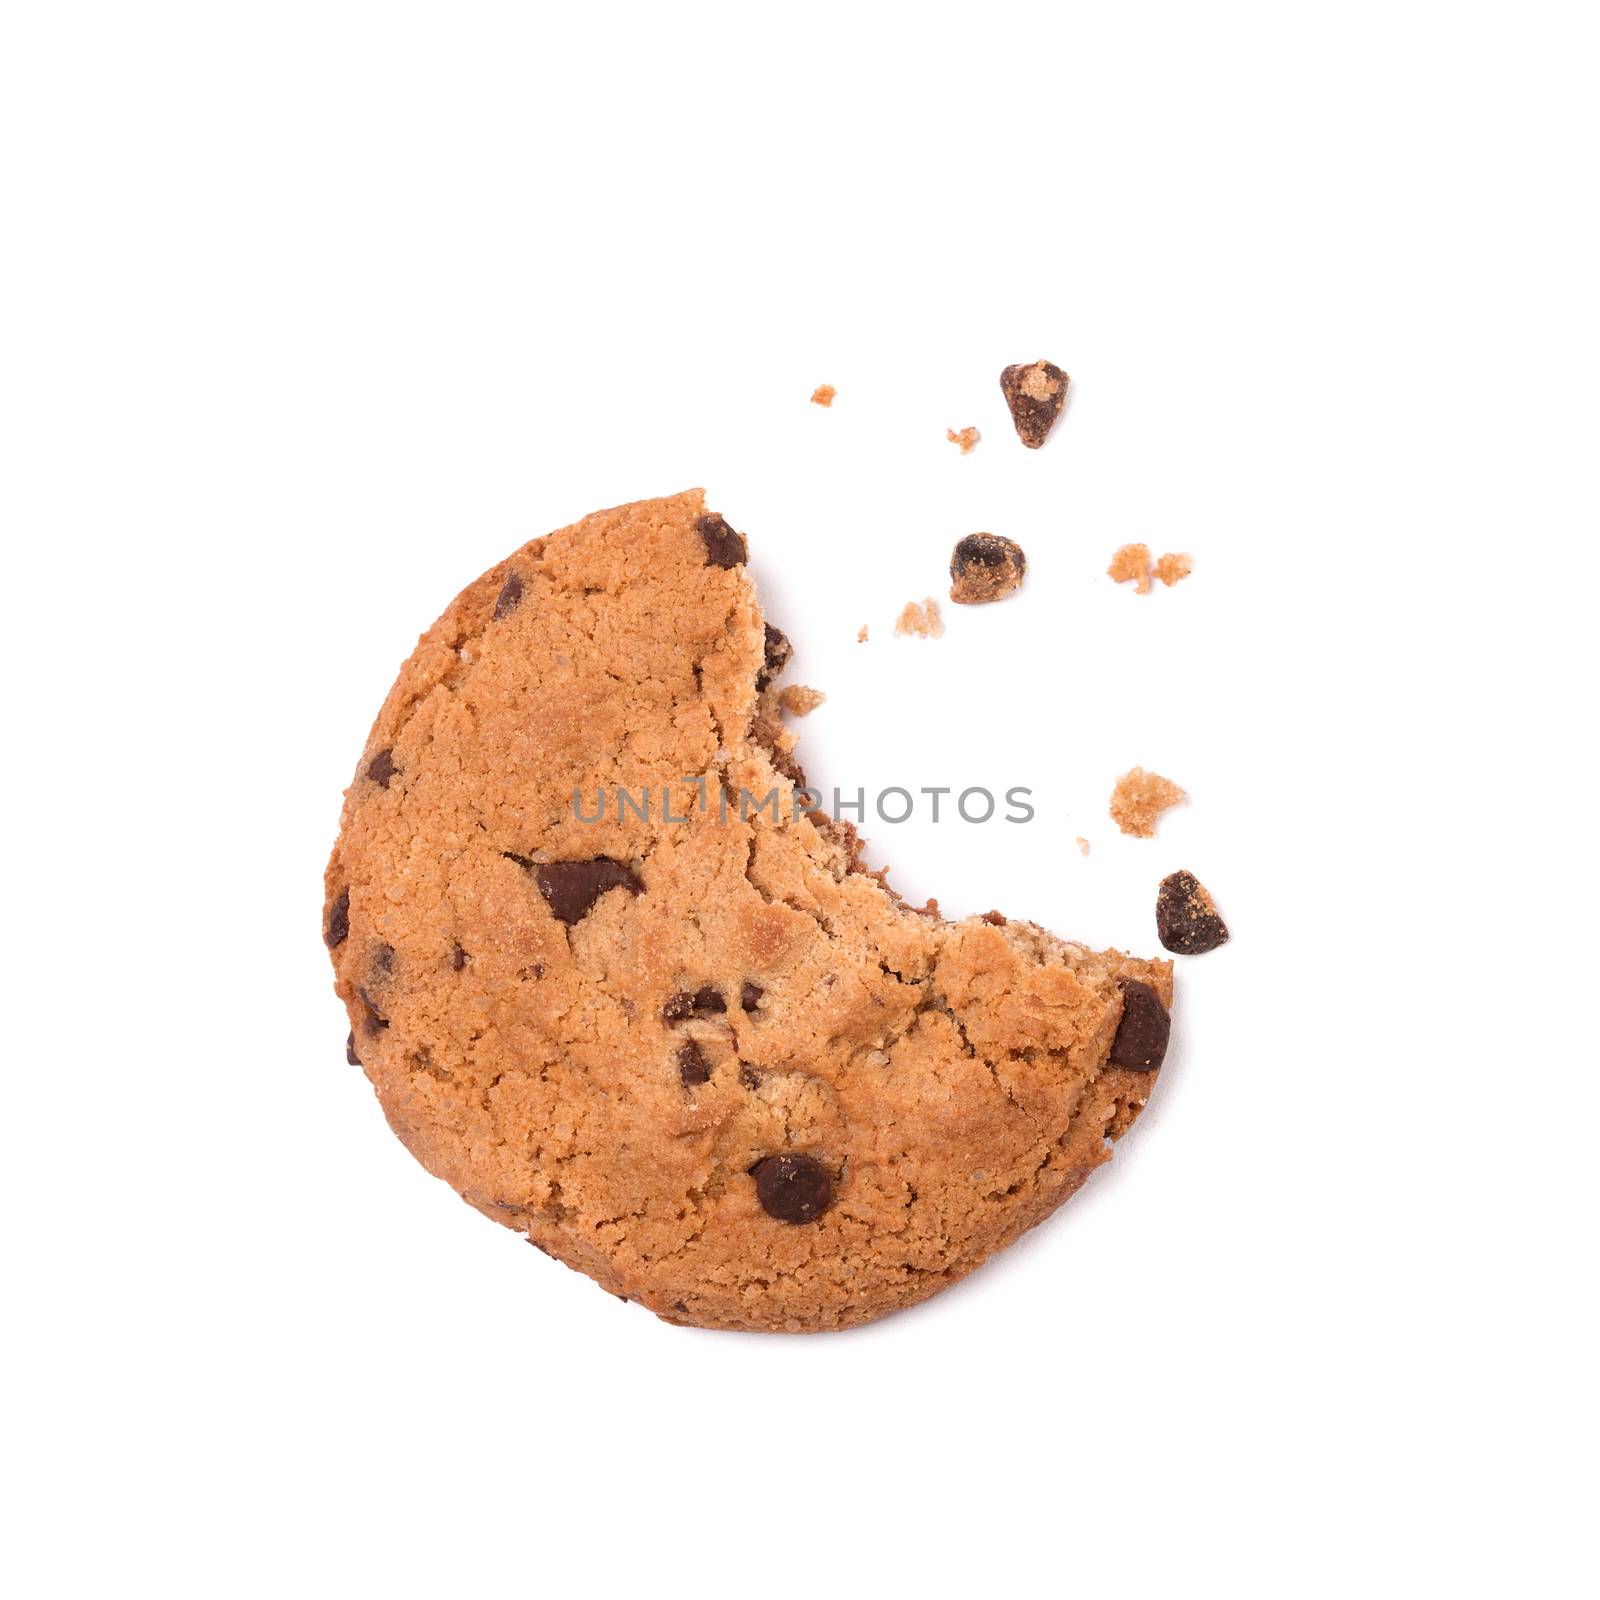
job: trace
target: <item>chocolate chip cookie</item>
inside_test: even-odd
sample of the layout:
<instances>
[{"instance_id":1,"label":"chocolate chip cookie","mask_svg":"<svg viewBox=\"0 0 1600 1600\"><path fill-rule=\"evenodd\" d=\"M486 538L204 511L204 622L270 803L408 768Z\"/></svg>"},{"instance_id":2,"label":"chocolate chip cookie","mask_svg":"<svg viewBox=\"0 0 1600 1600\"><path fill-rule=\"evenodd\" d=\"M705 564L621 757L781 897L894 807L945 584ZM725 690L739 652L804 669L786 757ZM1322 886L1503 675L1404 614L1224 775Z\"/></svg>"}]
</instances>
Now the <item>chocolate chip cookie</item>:
<instances>
[{"instance_id":1,"label":"chocolate chip cookie","mask_svg":"<svg viewBox=\"0 0 1600 1600\"><path fill-rule=\"evenodd\" d=\"M598 513L524 547L468 587L421 640L384 703L358 764L327 873L323 928L352 1030L348 1052L370 1079L393 1129L422 1163L482 1212L609 1289L674 1322L729 1329L809 1331L859 1324L937 1293L1049 1214L1084 1182L1144 1106L1167 1047L1171 963L1092 951L996 913L950 922L909 906L863 865L854 829L829 817L806 787L772 685L790 650L758 605L743 536L693 492Z\"/></svg>"}]
</instances>

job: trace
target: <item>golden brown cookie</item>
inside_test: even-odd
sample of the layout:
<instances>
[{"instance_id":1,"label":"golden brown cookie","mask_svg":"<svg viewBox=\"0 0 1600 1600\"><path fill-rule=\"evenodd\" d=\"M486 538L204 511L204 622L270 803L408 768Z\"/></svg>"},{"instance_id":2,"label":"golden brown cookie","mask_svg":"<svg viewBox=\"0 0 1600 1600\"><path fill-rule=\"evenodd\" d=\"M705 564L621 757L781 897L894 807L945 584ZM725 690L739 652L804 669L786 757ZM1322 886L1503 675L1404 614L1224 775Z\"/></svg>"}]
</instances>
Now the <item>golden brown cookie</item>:
<instances>
[{"instance_id":1,"label":"golden brown cookie","mask_svg":"<svg viewBox=\"0 0 1600 1600\"><path fill-rule=\"evenodd\" d=\"M806 793L771 687L789 646L762 618L740 535L693 492L598 513L524 547L465 590L417 645L378 716L350 789L328 873L324 926L358 1057L394 1129L420 1161L480 1210L605 1286L672 1321L719 1328L806 1331L857 1324L925 1298L967 1273L1074 1193L1144 1106L1166 1047L1172 966L1087 949L994 913L953 923L910 908L859 862L859 840Z\"/></svg>"}]
</instances>

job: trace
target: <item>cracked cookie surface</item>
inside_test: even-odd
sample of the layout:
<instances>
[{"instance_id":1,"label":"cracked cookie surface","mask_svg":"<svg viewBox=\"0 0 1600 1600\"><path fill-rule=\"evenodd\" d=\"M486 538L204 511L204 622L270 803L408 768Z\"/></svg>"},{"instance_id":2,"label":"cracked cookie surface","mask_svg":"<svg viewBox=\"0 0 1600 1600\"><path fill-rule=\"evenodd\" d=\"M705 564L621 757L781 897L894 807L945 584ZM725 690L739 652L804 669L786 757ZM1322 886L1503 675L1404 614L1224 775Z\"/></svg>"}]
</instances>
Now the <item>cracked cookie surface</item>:
<instances>
[{"instance_id":1,"label":"cracked cookie surface","mask_svg":"<svg viewBox=\"0 0 1600 1600\"><path fill-rule=\"evenodd\" d=\"M743 537L692 492L598 513L526 546L468 587L421 640L386 700L358 763L326 880L324 931L352 1028L349 1053L370 1079L392 1127L421 1163L494 1221L670 1321L729 1329L807 1331L850 1326L918 1301L963 1276L1075 1192L1146 1103L1165 1048L1171 964L1091 951L995 913L952 923L910 908L860 862L854 831L812 808L772 683L790 651L758 606Z\"/></svg>"}]
</instances>

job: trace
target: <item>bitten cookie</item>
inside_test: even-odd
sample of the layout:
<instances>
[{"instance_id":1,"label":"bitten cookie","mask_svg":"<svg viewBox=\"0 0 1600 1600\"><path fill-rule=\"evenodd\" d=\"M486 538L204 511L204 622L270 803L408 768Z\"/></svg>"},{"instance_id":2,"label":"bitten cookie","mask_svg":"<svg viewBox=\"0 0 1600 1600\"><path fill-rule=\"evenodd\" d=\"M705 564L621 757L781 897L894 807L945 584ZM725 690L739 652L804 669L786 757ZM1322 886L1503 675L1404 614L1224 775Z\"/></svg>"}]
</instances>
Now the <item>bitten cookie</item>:
<instances>
[{"instance_id":1,"label":"bitten cookie","mask_svg":"<svg viewBox=\"0 0 1600 1600\"><path fill-rule=\"evenodd\" d=\"M909 907L861 862L853 828L828 818L805 791L772 682L790 655L787 639L763 621L739 534L693 492L598 513L524 547L466 589L420 641L380 711L350 787L326 880L324 926L357 1057L394 1129L422 1164L480 1210L599 1283L674 1322L727 1329L810 1331L858 1324L937 1293L1050 1213L1083 1183L1144 1106L1167 1046L1171 964L1090 950L994 913L953 923Z\"/></svg>"}]
</instances>

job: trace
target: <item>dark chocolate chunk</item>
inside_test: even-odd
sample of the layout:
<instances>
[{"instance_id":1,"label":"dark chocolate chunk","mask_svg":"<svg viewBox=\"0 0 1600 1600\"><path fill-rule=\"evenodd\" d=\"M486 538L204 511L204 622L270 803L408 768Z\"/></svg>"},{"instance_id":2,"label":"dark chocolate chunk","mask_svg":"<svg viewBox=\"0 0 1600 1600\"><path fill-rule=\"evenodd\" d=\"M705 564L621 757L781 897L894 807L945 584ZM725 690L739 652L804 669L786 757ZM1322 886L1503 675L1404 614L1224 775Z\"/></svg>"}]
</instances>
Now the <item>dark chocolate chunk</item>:
<instances>
[{"instance_id":1,"label":"dark chocolate chunk","mask_svg":"<svg viewBox=\"0 0 1600 1600\"><path fill-rule=\"evenodd\" d=\"M1156 922L1160 943L1170 951L1188 955L1209 952L1229 940L1229 932L1209 893L1189 871L1178 871L1165 878L1160 885L1156 907Z\"/></svg>"},{"instance_id":2,"label":"dark chocolate chunk","mask_svg":"<svg viewBox=\"0 0 1600 1600\"><path fill-rule=\"evenodd\" d=\"M690 1087L706 1083L711 1075L711 1067L697 1043L688 1039L679 1048L676 1054L681 1082L686 1086Z\"/></svg>"},{"instance_id":3,"label":"dark chocolate chunk","mask_svg":"<svg viewBox=\"0 0 1600 1600\"><path fill-rule=\"evenodd\" d=\"M1164 1060L1170 1032L1170 1017L1155 991L1148 985L1136 979L1117 979L1123 995L1123 1011L1111 1049L1110 1060L1115 1065L1141 1071L1156 1070Z\"/></svg>"},{"instance_id":4,"label":"dark chocolate chunk","mask_svg":"<svg viewBox=\"0 0 1600 1600\"><path fill-rule=\"evenodd\" d=\"M763 665L756 679L756 688L759 693L785 668L793 653L791 643L782 632L770 624L765 624Z\"/></svg>"},{"instance_id":5,"label":"dark chocolate chunk","mask_svg":"<svg viewBox=\"0 0 1600 1600\"><path fill-rule=\"evenodd\" d=\"M1012 540L985 532L964 536L954 547L950 567L952 582L949 598L958 604L982 604L999 600L1019 587L1026 573L1026 558L1022 548Z\"/></svg>"},{"instance_id":6,"label":"dark chocolate chunk","mask_svg":"<svg viewBox=\"0 0 1600 1600\"><path fill-rule=\"evenodd\" d=\"M328 913L325 934L325 942L330 949L335 948L345 940L349 931L349 892L347 888L334 901Z\"/></svg>"},{"instance_id":7,"label":"dark chocolate chunk","mask_svg":"<svg viewBox=\"0 0 1600 1600\"><path fill-rule=\"evenodd\" d=\"M720 990L715 985L707 983L695 992L679 992L669 997L663 1006L661 1014L663 1020L667 1022L682 1021L694 1016L706 1016L722 1014L726 1011L726 1002Z\"/></svg>"},{"instance_id":8,"label":"dark chocolate chunk","mask_svg":"<svg viewBox=\"0 0 1600 1600\"><path fill-rule=\"evenodd\" d=\"M812 1223L828 1209L832 1195L832 1181L827 1168L812 1155L785 1152L763 1158L748 1170L755 1181L758 1200L769 1216L789 1224Z\"/></svg>"},{"instance_id":9,"label":"dark chocolate chunk","mask_svg":"<svg viewBox=\"0 0 1600 1600\"><path fill-rule=\"evenodd\" d=\"M361 1066L361 1063L355 1049L355 1039L353 1030L347 1034L346 1052L347 1064Z\"/></svg>"},{"instance_id":10,"label":"dark chocolate chunk","mask_svg":"<svg viewBox=\"0 0 1600 1600\"><path fill-rule=\"evenodd\" d=\"M523 584L519 575L513 570L507 576L495 603L494 616L496 620L504 619L516 610L523 593Z\"/></svg>"},{"instance_id":11,"label":"dark chocolate chunk","mask_svg":"<svg viewBox=\"0 0 1600 1600\"><path fill-rule=\"evenodd\" d=\"M575 924L589 912L602 894L614 888L625 888L635 895L643 891L643 883L626 864L604 856L586 860L552 862L535 865L523 858L511 856L527 869L531 867L538 887L555 917L567 925Z\"/></svg>"},{"instance_id":12,"label":"dark chocolate chunk","mask_svg":"<svg viewBox=\"0 0 1600 1600\"><path fill-rule=\"evenodd\" d=\"M393 748L385 748L377 753L367 767L367 776L384 788L388 788L393 777L399 770L393 760Z\"/></svg>"},{"instance_id":13,"label":"dark chocolate chunk","mask_svg":"<svg viewBox=\"0 0 1600 1600\"><path fill-rule=\"evenodd\" d=\"M1000 383L1018 435L1026 447L1036 449L1042 445L1062 410L1070 379L1064 371L1048 361L1041 360L1033 363L1008 366L1002 372Z\"/></svg>"},{"instance_id":14,"label":"dark chocolate chunk","mask_svg":"<svg viewBox=\"0 0 1600 1600\"><path fill-rule=\"evenodd\" d=\"M707 550L706 565L722 568L732 568L745 562L748 557L746 542L743 535L734 530L719 514L707 513L697 518L696 527Z\"/></svg>"},{"instance_id":15,"label":"dark chocolate chunk","mask_svg":"<svg viewBox=\"0 0 1600 1600\"><path fill-rule=\"evenodd\" d=\"M450 961L453 970L458 971L462 970L467 963L468 957L462 946L455 944L452 949Z\"/></svg>"},{"instance_id":16,"label":"dark chocolate chunk","mask_svg":"<svg viewBox=\"0 0 1600 1600\"><path fill-rule=\"evenodd\" d=\"M726 1002L721 992L715 985L706 984L697 991L693 998L694 1011L699 1015L721 1014L726 1011Z\"/></svg>"},{"instance_id":17,"label":"dark chocolate chunk","mask_svg":"<svg viewBox=\"0 0 1600 1600\"><path fill-rule=\"evenodd\" d=\"M752 1013L756 1011L764 992L762 988L752 982L746 981L742 984L740 1001L742 1009L747 1013Z\"/></svg>"}]
</instances>

